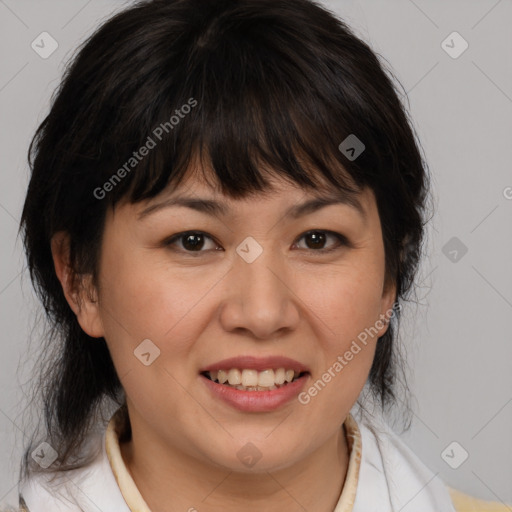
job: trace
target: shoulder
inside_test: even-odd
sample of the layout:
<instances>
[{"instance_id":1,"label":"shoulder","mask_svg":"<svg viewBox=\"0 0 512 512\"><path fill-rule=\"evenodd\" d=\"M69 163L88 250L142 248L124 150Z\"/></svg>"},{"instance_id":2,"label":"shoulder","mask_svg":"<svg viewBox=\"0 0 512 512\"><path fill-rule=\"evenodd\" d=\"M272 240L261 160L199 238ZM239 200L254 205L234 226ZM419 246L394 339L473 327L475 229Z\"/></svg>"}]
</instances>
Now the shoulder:
<instances>
[{"instance_id":1,"label":"shoulder","mask_svg":"<svg viewBox=\"0 0 512 512\"><path fill-rule=\"evenodd\" d=\"M493 502L481 500L452 488L448 487L448 490L456 512L510 512L512 508L505 504L493 501Z\"/></svg>"},{"instance_id":2,"label":"shoulder","mask_svg":"<svg viewBox=\"0 0 512 512\"><path fill-rule=\"evenodd\" d=\"M401 437L393 431L389 425L379 416L366 413L356 415L363 445L360 473L359 477L364 487L372 488L380 475L385 475L382 485L383 495L387 492L396 503L410 503L410 489L426 489L426 491L418 494L416 500L421 497L424 503L422 507L411 505L410 510L448 510L456 512L512 512L512 505L499 502L485 501L463 493L451 487L431 471L415 454ZM394 482L392 486L388 485L390 481Z\"/></svg>"},{"instance_id":3,"label":"shoulder","mask_svg":"<svg viewBox=\"0 0 512 512\"><path fill-rule=\"evenodd\" d=\"M74 469L63 471L44 472L34 473L19 486L20 506L20 512L96 512L100 510L114 510L118 512L129 512L109 463L105 447L105 436L103 432L91 437L88 447L91 458L87 463Z\"/></svg>"}]
</instances>

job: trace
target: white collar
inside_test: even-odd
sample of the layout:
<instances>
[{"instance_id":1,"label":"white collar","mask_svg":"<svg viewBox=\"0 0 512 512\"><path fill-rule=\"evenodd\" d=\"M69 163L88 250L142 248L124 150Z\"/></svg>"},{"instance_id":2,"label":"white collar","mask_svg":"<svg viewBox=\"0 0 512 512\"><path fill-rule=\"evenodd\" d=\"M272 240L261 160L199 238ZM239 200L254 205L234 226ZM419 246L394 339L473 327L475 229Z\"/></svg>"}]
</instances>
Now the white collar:
<instances>
[{"instance_id":1,"label":"white collar","mask_svg":"<svg viewBox=\"0 0 512 512\"><path fill-rule=\"evenodd\" d=\"M387 512L456 512L445 484L426 466L391 429L380 417L370 417L357 412L358 424L361 435L362 457L356 499L352 512L368 512L372 511Z\"/></svg>"}]
</instances>

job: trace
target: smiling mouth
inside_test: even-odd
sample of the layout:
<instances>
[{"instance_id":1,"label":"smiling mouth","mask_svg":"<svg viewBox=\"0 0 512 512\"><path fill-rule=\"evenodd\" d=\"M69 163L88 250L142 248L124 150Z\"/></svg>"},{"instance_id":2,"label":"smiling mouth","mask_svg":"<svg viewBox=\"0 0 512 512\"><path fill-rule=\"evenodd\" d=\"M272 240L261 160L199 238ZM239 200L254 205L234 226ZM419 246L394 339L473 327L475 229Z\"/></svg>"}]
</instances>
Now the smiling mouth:
<instances>
[{"instance_id":1,"label":"smiling mouth","mask_svg":"<svg viewBox=\"0 0 512 512\"><path fill-rule=\"evenodd\" d=\"M309 374L307 371L301 372L283 368L265 370L260 372L256 370L248 369L241 370L233 368L228 370L207 371L201 372L204 377L220 385L221 385L244 391L271 391L284 387L293 382Z\"/></svg>"}]
</instances>

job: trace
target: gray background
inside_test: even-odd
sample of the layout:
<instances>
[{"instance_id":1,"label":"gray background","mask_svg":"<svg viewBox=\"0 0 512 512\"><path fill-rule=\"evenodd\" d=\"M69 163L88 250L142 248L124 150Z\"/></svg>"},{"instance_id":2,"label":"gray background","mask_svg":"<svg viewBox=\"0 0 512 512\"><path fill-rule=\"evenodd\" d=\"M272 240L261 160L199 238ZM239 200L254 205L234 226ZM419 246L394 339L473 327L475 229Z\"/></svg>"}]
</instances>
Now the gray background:
<instances>
[{"instance_id":1,"label":"gray background","mask_svg":"<svg viewBox=\"0 0 512 512\"><path fill-rule=\"evenodd\" d=\"M512 337L509 330L512 313L512 86L512 4L511 0L449 1L436 0L350 1L331 0L322 2L337 13L390 64L410 97L410 111L432 173L436 211L429 227L428 252L420 272L417 304L408 304L401 336L410 366L409 384L414 397L412 403L413 425L402 437L433 471L449 484L481 498L512 502ZM0 323L2 327L0 381L0 502L17 503L16 482L23 438L22 409L25 404L21 385L30 375L30 364L37 356L38 327L34 323L40 313L27 274L17 229L28 178L26 153L31 136L48 109L49 99L73 50L105 17L128 4L109 0L69 1L46 0L30 1L0 0L0 106L1 110L0 229ZM57 40L59 47L48 59L43 59L31 49L31 42L45 30ZM440 44L455 30L470 44L467 50L455 60L446 53ZM461 460L464 448L470 456L458 469L450 468ZM442 451L455 440L458 444L443 460ZM28 352L28 339L32 338L32 352ZM448 43L458 50L461 42ZM468 251L461 257L461 243Z\"/></svg>"}]
</instances>

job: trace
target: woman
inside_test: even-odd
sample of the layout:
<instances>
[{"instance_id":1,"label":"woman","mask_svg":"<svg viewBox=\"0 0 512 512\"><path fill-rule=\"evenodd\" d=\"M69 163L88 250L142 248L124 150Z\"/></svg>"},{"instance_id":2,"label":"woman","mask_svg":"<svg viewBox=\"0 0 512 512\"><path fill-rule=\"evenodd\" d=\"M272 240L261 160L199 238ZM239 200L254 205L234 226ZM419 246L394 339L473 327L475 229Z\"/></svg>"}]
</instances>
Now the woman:
<instances>
[{"instance_id":1,"label":"woman","mask_svg":"<svg viewBox=\"0 0 512 512\"><path fill-rule=\"evenodd\" d=\"M133 511L307 510L316 512L506 510L496 504L485 504L446 487L413 455L362 396L365 383L383 412L394 406L396 374L401 370L395 343L401 305L411 291L421 255L428 190L428 174L406 114L391 81L371 49L325 9L307 0L152 1L141 3L111 18L86 42L68 70L48 115L35 135L30 153L32 174L23 212L22 229L31 276L51 323L47 363L41 367L46 430L27 447L21 473L20 507L31 512L90 510Z\"/></svg>"}]
</instances>

